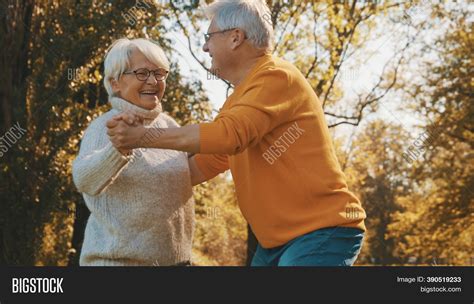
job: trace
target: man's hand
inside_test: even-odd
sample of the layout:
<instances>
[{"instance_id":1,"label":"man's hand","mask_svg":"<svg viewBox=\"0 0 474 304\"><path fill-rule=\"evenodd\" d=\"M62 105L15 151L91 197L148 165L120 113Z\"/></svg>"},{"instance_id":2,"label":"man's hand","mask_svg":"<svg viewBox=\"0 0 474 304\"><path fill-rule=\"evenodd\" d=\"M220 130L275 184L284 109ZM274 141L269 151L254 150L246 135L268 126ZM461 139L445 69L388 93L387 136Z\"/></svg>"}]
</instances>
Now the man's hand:
<instances>
[{"instance_id":1,"label":"man's hand","mask_svg":"<svg viewBox=\"0 0 474 304\"><path fill-rule=\"evenodd\" d=\"M115 116L110 120L106 124L108 129L107 133L112 143L121 153L125 155L129 153L132 149L139 148L139 143L146 131L142 119L130 113L125 112Z\"/></svg>"},{"instance_id":2,"label":"man's hand","mask_svg":"<svg viewBox=\"0 0 474 304\"><path fill-rule=\"evenodd\" d=\"M130 113L122 113L116 116L107 122L108 134L113 145L120 151L126 152L136 148L143 148L166 149L196 153L200 153L200 130L199 125L190 125L182 127L165 128L151 127L144 128L142 119Z\"/></svg>"}]
</instances>

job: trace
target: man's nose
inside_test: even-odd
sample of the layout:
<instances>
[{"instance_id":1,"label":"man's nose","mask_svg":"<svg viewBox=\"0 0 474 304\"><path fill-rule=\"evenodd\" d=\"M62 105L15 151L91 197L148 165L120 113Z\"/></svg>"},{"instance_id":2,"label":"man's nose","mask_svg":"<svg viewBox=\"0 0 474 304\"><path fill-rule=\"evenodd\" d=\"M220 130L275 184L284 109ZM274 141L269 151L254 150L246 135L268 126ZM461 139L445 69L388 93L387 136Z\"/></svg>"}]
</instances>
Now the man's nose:
<instances>
[{"instance_id":1,"label":"man's nose","mask_svg":"<svg viewBox=\"0 0 474 304\"><path fill-rule=\"evenodd\" d=\"M203 46L203 51L205 52L209 52L209 49L206 41Z\"/></svg>"}]
</instances>

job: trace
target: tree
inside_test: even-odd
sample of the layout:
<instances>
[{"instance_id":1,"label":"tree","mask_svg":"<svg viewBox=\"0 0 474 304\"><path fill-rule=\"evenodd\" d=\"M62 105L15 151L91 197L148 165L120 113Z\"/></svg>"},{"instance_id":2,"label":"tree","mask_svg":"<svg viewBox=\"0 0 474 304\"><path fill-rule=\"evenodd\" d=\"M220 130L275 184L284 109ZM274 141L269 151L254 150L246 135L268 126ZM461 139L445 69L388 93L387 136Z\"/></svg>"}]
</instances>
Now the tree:
<instances>
[{"instance_id":1,"label":"tree","mask_svg":"<svg viewBox=\"0 0 474 304\"><path fill-rule=\"evenodd\" d=\"M395 254L397 243L393 238L389 238L389 226L395 213L404 209L398 202L399 197L407 194L411 189L411 184L407 178L406 169L407 165L402 156L403 148L409 137L400 126L394 126L379 120L368 123L359 133L352 143L350 151L346 161L342 161L350 188L354 190L366 211L367 217L365 221L367 229L362 251L359 259L359 263L387 265L401 263ZM346 153L342 151L338 154Z\"/></svg>"},{"instance_id":2,"label":"tree","mask_svg":"<svg viewBox=\"0 0 474 304\"><path fill-rule=\"evenodd\" d=\"M84 222L87 217L80 194L76 191L71 179L71 163L77 153L82 131L93 118L108 109L106 93L102 85L102 62L107 48L113 40L124 36L131 37L147 36L159 42L169 55L171 51L169 41L163 38L166 30L158 20L167 19L163 7L143 1L133 6L126 3L67 1L14 1L2 2L0 34L1 46L4 50L0 64L3 69L0 96L2 104L1 131L5 135L15 124L28 131L4 151L0 160L1 207L0 214L0 263L12 265L66 265L71 254L78 251L82 240ZM190 82L183 79L175 62L173 63L163 107L182 124L205 119L210 113L210 108L199 81ZM76 209L82 210L76 219Z\"/></svg>"},{"instance_id":3,"label":"tree","mask_svg":"<svg viewBox=\"0 0 474 304\"><path fill-rule=\"evenodd\" d=\"M246 222L239 209L233 185L229 180L227 176L219 176L195 188L196 214L196 229L193 249L194 263L198 265L231 266L240 266L245 264L246 252L247 227Z\"/></svg>"},{"instance_id":4,"label":"tree","mask_svg":"<svg viewBox=\"0 0 474 304\"><path fill-rule=\"evenodd\" d=\"M450 264L462 265L468 263L472 249L472 239L474 235L474 212L473 195L474 183L472 155L474 136L474 108L472 103L474 84L472 80L473 68L472 50L474 46L474 35L471 24L468 20L468 11L459 5L453 9L442 5L436 8L437 22L442 18L448 18L452 21L445 35L440 37L434 45L426 45L424 49L434 51L429 54L438 56L433 65L433 58L426 58L423 76L417 82L411 81L412 85L407 90L413 101L412 105L425 118L426 122L423 127L428 135L421 140L421 144L412 144L415 148L407 159L412 165L412 179L416 181L417 191L404 198L407 211L397 214L395 222L391 225L392 235L400 240L399 255L407 257L412 255L421 257L425 263Z\"/></svg>"}]
</instances>

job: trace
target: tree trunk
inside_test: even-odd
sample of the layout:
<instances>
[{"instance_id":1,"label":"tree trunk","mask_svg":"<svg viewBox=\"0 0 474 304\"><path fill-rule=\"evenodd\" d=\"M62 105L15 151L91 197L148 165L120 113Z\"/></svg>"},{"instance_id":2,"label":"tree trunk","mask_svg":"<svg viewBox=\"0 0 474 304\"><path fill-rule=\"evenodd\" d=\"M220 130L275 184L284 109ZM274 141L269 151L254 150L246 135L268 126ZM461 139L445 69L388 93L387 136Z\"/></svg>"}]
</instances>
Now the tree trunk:
<instances>
[{"instance_id":1,"label":"tree trunk","mask_svg":"<svg viewBox=\"0 0 474 304\"><path fill-rule=\"evenodd\" d=\"M74 221L73 234L71 242L71 246L75 250L69 254L68 259L68 266L79 266L79 261L80 255L82 248L82 242L83 244L85 230L88 218L89 218L90 212L84 202L80 201L81 202L76 202L76 205Z\"/></svg>"}]
</instances>

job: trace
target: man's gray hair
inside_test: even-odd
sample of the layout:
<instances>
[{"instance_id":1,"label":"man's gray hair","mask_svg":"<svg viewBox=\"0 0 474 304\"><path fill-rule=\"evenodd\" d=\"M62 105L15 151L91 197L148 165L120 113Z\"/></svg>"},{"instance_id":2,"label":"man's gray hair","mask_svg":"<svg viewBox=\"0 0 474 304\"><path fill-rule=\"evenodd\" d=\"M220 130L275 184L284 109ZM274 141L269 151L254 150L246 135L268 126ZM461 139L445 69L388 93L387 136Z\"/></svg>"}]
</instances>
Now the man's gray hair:
<instances>
[{"instance_id":1,"label":"man's gray hair","mask_svg":"<svg viewBox=\"0 0 474 304\"><path fill-rule=\"evenodd\" d=\"M219 0L206 7L205 12L209 19L214 19L217 27L221 30L236 28L242 29L245 33L247 38L255 48L262 49L270 52L273 47L273 27L271 17L271 13L269 8L264 0Z\"/></svg>"}]
</instances>

